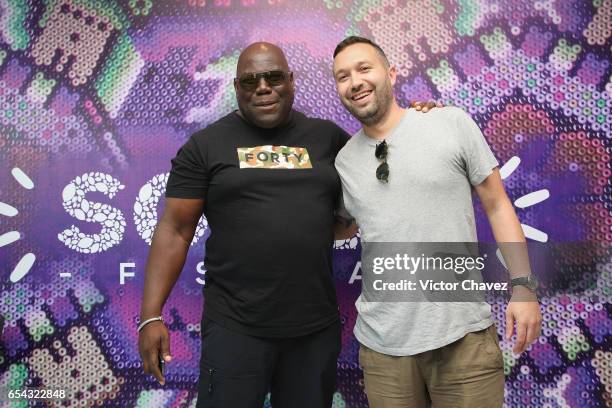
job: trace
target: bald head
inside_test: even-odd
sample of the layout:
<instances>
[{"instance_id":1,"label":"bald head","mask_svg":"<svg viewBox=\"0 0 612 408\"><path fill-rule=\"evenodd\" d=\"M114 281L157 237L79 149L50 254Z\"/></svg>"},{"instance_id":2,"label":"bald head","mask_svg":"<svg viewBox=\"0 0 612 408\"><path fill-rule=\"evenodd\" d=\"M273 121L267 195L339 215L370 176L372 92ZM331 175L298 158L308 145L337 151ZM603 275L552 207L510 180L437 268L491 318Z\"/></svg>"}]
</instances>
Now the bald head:
<instances>
[{"instance_id":1,"label":"bald head","mask_svg":"<svg viewBox=\"0 0 612 408\"><path fill-rule=\"evenodd\" d=\"M236 79L234 83L238 105L242 117L253 125L264 128L273 128L281 126L289 121L294 97L294 91L293 74L289 71L288 62L282 50L276 45L265 42L258 42L250 45L243 50L238 60L236 71Z\"/></svg>"},{"instance_id":2,"label":"bald head","mask_svg":"<svg viewBox=\"0 0 612 408\"><path fill-rule=\"evenodd\" d=\"M247 68L254 63L267 63L274 66L274 69L279 69L285 71L289 71L288 63L284 53L279 47L273 44L265 42L257 42L251 44L244 49L240 55L238 60L236 72L236 77L238 77L244 73L249 72L256 72ZM264 70L273 70L271 68Z\"/></svg>"}]
</instances>

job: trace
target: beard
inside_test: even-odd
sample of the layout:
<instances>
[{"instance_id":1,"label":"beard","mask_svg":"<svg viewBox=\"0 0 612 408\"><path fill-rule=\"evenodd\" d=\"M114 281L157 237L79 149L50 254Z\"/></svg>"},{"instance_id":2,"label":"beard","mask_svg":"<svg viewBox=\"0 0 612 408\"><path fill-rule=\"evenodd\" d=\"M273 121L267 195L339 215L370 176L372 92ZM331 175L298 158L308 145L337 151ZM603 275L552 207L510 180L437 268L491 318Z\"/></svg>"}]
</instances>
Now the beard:
<instances>
[{"instance_id":1,"label":"beard","mask_svg":"<svg viewBox=\"0 0 612 408\"><path fill-rule=\"evenodd\" d=\"M345 107L361 124L368 126L373 125L381 121L388 111L391 105L393 94L392 86L389 80L386 80L384 84L379 88L377 87L372 90L373 99L369 105L363 108L357 108L349 102L342 101Z\"/></svg>"}]
</instances>

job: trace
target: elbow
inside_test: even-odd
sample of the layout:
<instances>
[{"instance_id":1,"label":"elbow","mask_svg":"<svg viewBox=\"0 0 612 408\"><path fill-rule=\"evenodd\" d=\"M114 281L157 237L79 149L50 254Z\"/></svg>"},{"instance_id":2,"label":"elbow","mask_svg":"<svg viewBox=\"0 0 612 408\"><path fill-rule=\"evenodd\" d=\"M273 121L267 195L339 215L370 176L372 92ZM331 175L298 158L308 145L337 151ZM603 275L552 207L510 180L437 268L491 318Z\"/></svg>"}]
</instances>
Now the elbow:
<instances>
[{"instance_id":1,"label":"elbow","mask_svg":"<svg viewBox=\"0 0 612 408\"><path fill-rule=\"evenodd\" d=\"M514 208L509 198L504 194L503 196L495 199L482 201L483 207L488 216L491 217L500 214L506 214L509 212L514 214L515 212Z\"/></svg>"}]
</instances>

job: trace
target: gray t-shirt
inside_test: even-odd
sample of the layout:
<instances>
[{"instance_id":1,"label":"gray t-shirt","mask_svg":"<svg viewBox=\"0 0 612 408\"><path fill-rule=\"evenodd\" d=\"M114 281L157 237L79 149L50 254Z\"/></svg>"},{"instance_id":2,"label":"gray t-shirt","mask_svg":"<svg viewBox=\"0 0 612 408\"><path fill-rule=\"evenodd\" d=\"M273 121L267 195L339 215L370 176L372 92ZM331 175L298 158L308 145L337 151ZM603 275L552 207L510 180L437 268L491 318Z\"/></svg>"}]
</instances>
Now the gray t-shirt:
<instances>
[{"instance_id":1,"label":"gray t-shirt","mask_svg":"<svg viewBox=\"0 0 612 408\"><path fill-rule=\"evenodd\" d=\"M459 107L436 108L425 114L409 109L394 130L385 139L388 145L389 183L383 183L376 178L376 169L381 162L374 155L377 141L366 136L362 130L356 133L338 154L335 164L342 181L344 207L355 219L360 228L362 242L477 242L471 187L484 181L498 164L476 123ZM381 353L398 356L415 354L445 346L461 338L467 333L484 329L492 324L490 306L483 302L365 302L360 295L356 303L358 316L354 331L356 338L364 345Z\"/></svg>"}]
</instances>

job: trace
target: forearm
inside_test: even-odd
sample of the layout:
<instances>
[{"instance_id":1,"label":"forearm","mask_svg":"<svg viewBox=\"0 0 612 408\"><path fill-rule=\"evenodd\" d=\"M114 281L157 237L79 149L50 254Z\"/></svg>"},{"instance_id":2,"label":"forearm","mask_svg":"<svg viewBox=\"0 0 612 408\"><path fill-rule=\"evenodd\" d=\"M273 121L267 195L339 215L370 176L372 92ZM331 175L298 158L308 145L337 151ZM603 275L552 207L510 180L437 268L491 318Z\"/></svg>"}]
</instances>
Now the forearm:
<instances>
[{"instance_id":1,"label":"forearm","mask_svg":"<svg viewBox=\"0 0 612 408\"><path fill-rule=\"evenodd\" d=\"M496 242L500 243L513 242L525 242L525 237L520 224L513 207L509 199L503 199L493 207L487 211L487 214Z\"/></svg>"},{"instance_id":2,"label":"forearm","mask_svg":"<svg viewBox=\"0 0 612 408\"><path fill-rule=\"evenodd\" d=\"M189 243L181 235L178 230L169 223L164 222L162 219L156 228L146 266L143 298L141 308L140 316L141 320L160 315L163 307L183 268L189 247Z\"/></svg>"},{"instance_id":3,"label":"forearm","mask_svg":"<svg viewBox=\"0 0 612 408\"><path fill-rule=\"evenodd\" d=\"M531 271L525 237L518 219L510 201L507 199L500 201L496 206L488 211L487 215L494 235L507 266L511 278L528 275Z\"/></svg>"}]
</instances>

